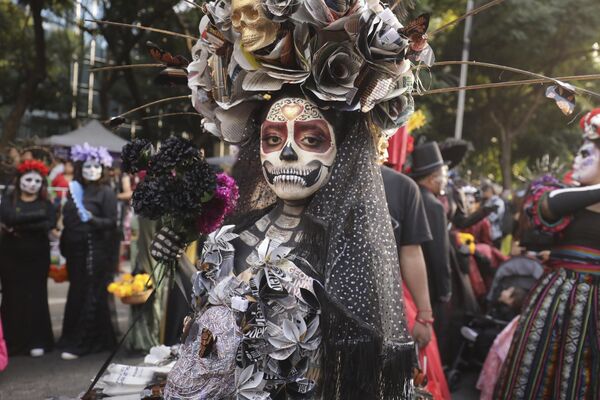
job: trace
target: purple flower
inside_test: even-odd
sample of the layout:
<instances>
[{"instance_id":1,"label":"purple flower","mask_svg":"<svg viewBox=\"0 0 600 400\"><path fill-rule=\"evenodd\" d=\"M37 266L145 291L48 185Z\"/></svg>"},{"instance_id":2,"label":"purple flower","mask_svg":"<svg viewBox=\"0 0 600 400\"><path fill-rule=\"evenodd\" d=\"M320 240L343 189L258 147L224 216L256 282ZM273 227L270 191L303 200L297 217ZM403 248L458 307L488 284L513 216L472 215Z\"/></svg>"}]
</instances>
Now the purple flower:
<instances>
[{"instance_id":1,"label":"purple flower","mask_svg":"<svg viewBox=\"0 0 600 400\"><path fill-rule=\"evenodd\" d=\"M203 234L208 234L214 231L220 227L226 217L232 213L235 209L239 195L239 191L234 179L224 173L219 173L216 178L217 186L213 198L203 206L203 210L196 222L197 230Z\"/></svg>"},{"instance_id":2,"label":"purple flower","mask_svg":"<svg viewBox=\"0 0 600 400\"><path fill-rule=\"evenodd\" d=\"M87 142L82 145L76 145L71 148L71 159L74 161L79 161L84 162L92 160L100 162L103 166L108 167L112 166L113 158L105 147L98 147L90 146Z\"/></svg>"}]
</instances>

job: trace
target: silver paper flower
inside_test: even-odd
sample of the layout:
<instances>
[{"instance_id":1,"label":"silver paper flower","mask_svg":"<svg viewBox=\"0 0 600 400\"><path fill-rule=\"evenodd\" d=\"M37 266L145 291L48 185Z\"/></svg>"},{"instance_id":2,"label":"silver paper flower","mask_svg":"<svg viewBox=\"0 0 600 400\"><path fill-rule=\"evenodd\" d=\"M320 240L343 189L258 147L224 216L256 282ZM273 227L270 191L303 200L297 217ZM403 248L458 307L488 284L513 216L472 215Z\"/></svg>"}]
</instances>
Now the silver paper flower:
<instances>
[{"instance_id":1,"label":"silver paper flower","mask_svg":"<svg viewBox=\"0 0 600 400\"><path fill-rule=\"evenodd\" d=\"M263 377L265 373L261 371L255 372L255 366L253 364L240 371L236 378L236 392L238 400L266 400L270 398L269 393L262 390L265 384Z\"/></svg>"},{"instance_id":2,"label":"silver paper flower","mask_svg":"<svg viewBox=\"0 0 600 400\"><path fill-rule=\"evenodd\" d=\"M319 317L317 316L307 325L303 318L296 318L292 321L287 319L283 321L282 326L277 329L273 329L269 332L272 336L268 338L269 343L276 349L268 355L275 360L285 360L291 356L296 350L301 349L312 351L317 349L321 341L320 335L316 335L319 327Z\"/></svg>"}]
</instances>

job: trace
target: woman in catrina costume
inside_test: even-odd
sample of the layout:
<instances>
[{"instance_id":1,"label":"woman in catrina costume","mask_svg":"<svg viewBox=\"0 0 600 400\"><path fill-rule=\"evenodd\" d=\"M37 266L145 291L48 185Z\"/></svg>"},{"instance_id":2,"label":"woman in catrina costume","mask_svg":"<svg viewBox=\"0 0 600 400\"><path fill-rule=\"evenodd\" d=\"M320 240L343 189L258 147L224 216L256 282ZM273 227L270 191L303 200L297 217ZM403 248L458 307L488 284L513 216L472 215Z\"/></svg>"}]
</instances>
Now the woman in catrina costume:
<instances>
[{"instance_id":1,"label":"woman in catrina costume","mask_svg":"<svg viewBox=\"0 0 600 400\"><path fill-rule=\"evenodd\" d=\"M541 277L536 287L532 292L522 314L495 393L496 399L600 399L600 344L599 339L600 321L600 109L595 109L584 116L580 124L584 132L584 141L577 154L573 166L573 179L581 185L568 188L549 176L534 183L525 204L525 209L530 220L537 229L554 234L554 245L551 252L549 271Z\"/></svg>"},{"instance_id":2,"label":"woman in catrina costume","mask_svg":"<svg viewBox=\"0 0 600 400\"><path fill-rule=\"evenodd\" d=\"M310 9L297 3L285 4L236 0L206 3L207 14L200 24L201 38L193 49L194 61L187 67L193 105L204 117L204 127L227 142L238 144L240 150L233 174L240 188L240 197L234 218L206 239L200 260L191 270L193 311L186 324L178 361L169 375L163 396L167 399L272 399L385 400L413 398L414 345L406 326L397 255L378 162L380 140L384 130L394 130L405 123L413 110L411 66L428 47L424 39L405 32L394 14L378 2L341 2L335 5L315 2ZM152 251L159 261L180 257L182 246L178 233L163 227L156 236ZM183 255L179 264L189 264Z\"/></svg>"}]
</instances>

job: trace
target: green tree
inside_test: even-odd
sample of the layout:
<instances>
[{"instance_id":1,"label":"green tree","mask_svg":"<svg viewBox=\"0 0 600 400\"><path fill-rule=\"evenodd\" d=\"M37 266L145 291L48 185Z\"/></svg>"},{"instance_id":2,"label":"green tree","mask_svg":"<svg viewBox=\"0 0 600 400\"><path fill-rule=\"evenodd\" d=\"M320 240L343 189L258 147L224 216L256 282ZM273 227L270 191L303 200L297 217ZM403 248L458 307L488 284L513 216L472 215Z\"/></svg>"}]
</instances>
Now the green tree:
<instances>
[{"instance_id":1,"label":"green tree","mask_svg":"<svg viewBox=\"0 0 600 400\"><path fill-rule=\"evenodd\" d=\"M600 3L595 0L531 0L526 2L508 1L474 17L474 24L471 42L471 59L511 66L549 76L559 76L598 73L599 69L592 50L592 45L600 40L597 18L600 12ZM490 159L484 154L497 155L503 183L508 189L512 184L512 165L521 160L531 162L545 153L566 158L578 142L576 124L570 124L574 116L564 117L553 102L544 96L546 85L468 91L465 113L464 137L472 141L477 151L471 158L471 166L476 167L478 162ZM418 103L427 108L432 116L431 123L423 130L431 136L438 138L452 136L454 128L456 94L429 95L418 99ZM460 60L463 25L434 37L432 41L438 60ZM528 78L517 74L490 69L469 67L469 84L475 84ZM433 68L433 87L456 86L458 82L458 67ZM464 2L445 2L455 13L464 8ZM578 96L578 111L590 108L584 97ZM593 90L600 88L596 82L585 84L577 83Z\"/></svg>"}]
</instances>

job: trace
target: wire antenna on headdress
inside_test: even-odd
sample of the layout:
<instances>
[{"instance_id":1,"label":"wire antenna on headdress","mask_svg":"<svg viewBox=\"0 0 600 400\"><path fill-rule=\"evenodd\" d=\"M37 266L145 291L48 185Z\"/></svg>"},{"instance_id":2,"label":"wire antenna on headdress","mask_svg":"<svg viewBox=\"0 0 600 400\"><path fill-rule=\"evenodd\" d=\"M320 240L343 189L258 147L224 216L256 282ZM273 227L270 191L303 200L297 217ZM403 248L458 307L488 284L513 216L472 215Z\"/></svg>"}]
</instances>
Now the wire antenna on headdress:
<instances>
[{"instance_id":1,"label":"wire antenna on headdress","mask_svg":"<svg viewBox=\"0 0 600 400\"><path fill-rule=\"evenodd\" d=\"M88 71L93 72L97 72L115 70L129 69L140 68L164 68L165 66L164 64L154 63L148 64L132 64L116 65L101 67L93 68Z\"/></svg>"},{"instance_id":2,"label":"wire antenna on headdress","mask_svg":"<svg viewBox=\"0 0 600 400\"><path fill-rule=\"evenodd\" d=\"M150 31L160 33L166 35L175 36L193 40L196 41L200 38L167 30L149 27L137 24L131 24L115 22L102 20L91 19L87 19L84 21L93 22L99 24L113 25L116 26L125 27L133 29L138 29Z\"/></svg>"},{"instance_id":3,"label":"wire antenna on headdress","mask_svg":"<svg viewBox=\"0 0 600 400\"><path fill-rule=\"evenodd\" d=\"M552 78L547 79L543 78L523 80L501 82L481 84L471 85L459 87L451 87L427 90L420 93L415 93L414 96L421 96L445 93L451 93L463 90L475 90L499 88L548 83L552 83L556 80L565 81L591 81L600 80L600 74L592 74L590 75L568 76Z\"/></svg>"},{"instance_id":4,"label":"wire antenna on headdress","mask_svg":"<svg viewBox=\"0 0 600 400\"><path fill-rule=\"evenodd\" d=\"M464 64L472 66L482 67L502 70L520 74L529 76L559 85L565 84L557 78L550 77L537 73L508 66L490 63L474 61L443 61L441 62L437 62L431 67L451 65L460 65ZM594 97L600 98L600 94L586 89L575 86L572 86L576 92L587 94Z\"/></svg>"},{"instance_id":5,"label":"wire antenna on headdress","mask_svg":"<svg viewBox=\"0 0 600 400\"><path fill-rule=\"evenodd\" d=\"M190 99L192 95L182 95L180 96L176 96L158 100L151 102L145 104L129 110L104 122L108 124L112 121L118 119L123 119L125 116L150 106L167 102L183 99Z\"/></svg>"},{"instance_id":6,"label":"wire antenna on headdress","mask_svg":"<svg viewBox=\"0 0 600 400\"><path fill-rule=\"evenodd\" d=\"M492 1L474 9L467 13L443 25L428 35L431 36L430 37L446 29L451 26L456 24L464 20L469 17L477 14L488 9L497 5L503 2L505 0L492 0Z\"/></svg>"},{"instance_id":7,"label":"wire antenna on headdress","mask_svg":"<svg viewBox=\"0 0 600 400\"><path fill-rule=\"evenodd\" d=\"M202 9L202 6L192 1L188 0L185 0L183 1L191 5L200 9Z\"/></svg>"},{"instance_id":8,"label":"wire antenna on headdress","mask_svg":"<svg viewBox=\"0 0 600 400\"><path fill-rule=\"evenodd\" d=\"M154 115L141 118L143 120L157 119L158 118L175 116L186 115L190 115L197 116L202 118L204 117L200 114L195 112L177 112L173 113L167 113Z\"/></svg>"}]
</instances>

